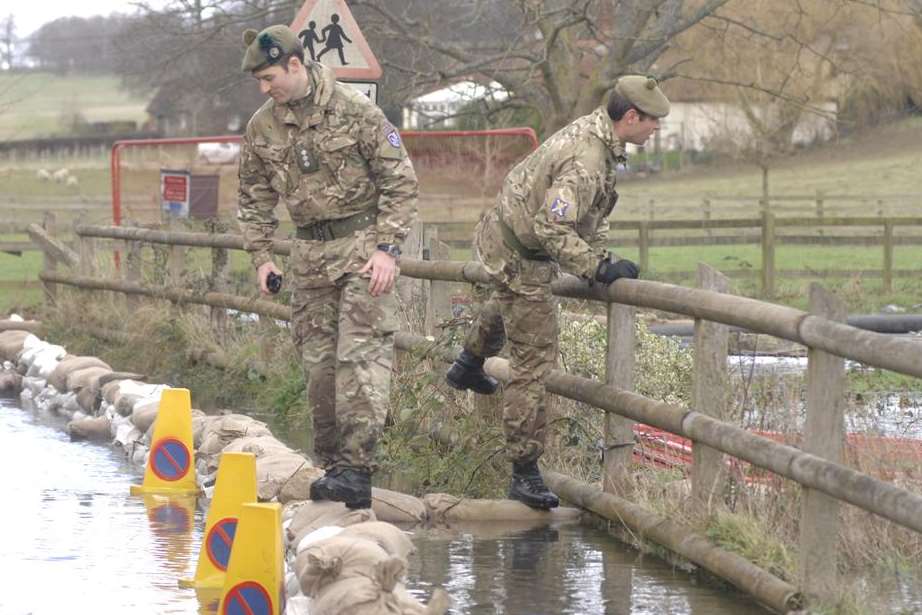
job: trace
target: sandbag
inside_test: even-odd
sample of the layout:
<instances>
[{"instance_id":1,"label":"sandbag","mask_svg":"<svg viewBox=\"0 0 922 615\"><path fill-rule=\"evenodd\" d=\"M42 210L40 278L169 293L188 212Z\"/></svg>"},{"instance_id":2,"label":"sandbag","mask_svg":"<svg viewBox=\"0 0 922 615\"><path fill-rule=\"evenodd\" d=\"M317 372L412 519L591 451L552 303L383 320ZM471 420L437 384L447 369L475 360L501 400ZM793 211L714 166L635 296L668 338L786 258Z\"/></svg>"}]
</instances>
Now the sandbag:
<instances>
[{"instance_id":1,"label":"sandbag","mask_svg":"<svg viewBox=\"0 0 922 615\"><path fill-rule=\"evenodd\" d=\"M228 414L219 416L208 422L199 449L199 453L207 455L215 455L219 453L233 440L243 437L272 436L265 424L248 416L239 414Z\"/></svg>"},{"instance_id":2,"label":"sandbag","mask_svg":"<svg viewBox=\"0 0 922 615\"><path fill-rule=\"evenodd\" d=\"M145 398L141 396L129 393L121 393L116 396L116 402L113 404L117 412L122 416L131 417L135 404Z\"/></svg>"},{"instance_id":3,"label":"sandbag","mask_svg":"<svg viewBox=\"0 0 922 615\"><path fill-rule=\"evenodd\" d=\"M196 410L193 410L193 445L197 452L201 452L200 450L203 438L210 424L219 417L205 415L205 414L200 411L198 415L195 414Z\"/></svg>"},{"instance_id":4,"label":"sandbag","mask_svg":"<svg viewBox=\"0 0 922 615\"><path fill-rule=\"evenodd\" d=\"M534 509L520 502L511 500L465 499L450 494L436 493L425 495L423 499L432 522L440 523L456 521L522 521L547 520L548 522L579 517L581 513L579 509L563 507L553 509L549 511Z\"/></svg>"},{"instance_id":5,"label":"sandbag","mask_svg":"<svg viewBox=\"0 0 922 615\"><path fill-rule=\"evenodd\" d=\"M66 377L66 389L67 391L76 393L85 388L91 388L97 383L99 378L112 372L109 368L100 366L95 366L73 371Z\"/></svg>"},{"instance_id":6,"label":"sandbag","mask_svg":"<svg viewBox=\"0 0 922 615\"><path fill-rule=\"evenodd\" d=\"M372 506L378 520L393 523L402 523L417 524L428 520L428 510L423 501L411 495L380 488L372 488Z\"/></svg>"},{"instance_id":7,"label":"sandbag","mask_svg":"<svg viewBox=\"0 0 922 615\"><path fill-rule=\"evenodd\" d=\"M22 351L24 342L30 333L26 331L14 330L0 332L0 361L5 360L5 361L16 362L18 355Z\"/></svg>"},{"instance_id":8,"label":"sandbag","mask_svg":"<svg viewBox=\"0 0 922 615\"><path fill-rule=\"evenodd\" d=\"M111 367L100 359L96 357L88 356L76 356L72 358L66 358L60 361L48 377L48 384L55 387L59 392L63 392L67 391L67 377L73 372L90 367L103 367L111 372Z\"/></svg>"},{"instance_id":9,"label":"sandbag","mask_svg":"<svg viewBox=\"0 0 922 615\"><path fill-rule=\"evenodd\" d=\"M100 399L95 391L93 391L91 387L86 387L77 392L76 397L77 402L83 411L89 414L96 414L99 407L99 403Z\"/></svg>"},{"instance_id":10,"label":"sandbag","mask_svg":"<svg viewBox=\"0 0 922 615\"><path fill-rule=\"evenodd\" d=\"M433 593L428 606L422 604L409 594L403 584L395 583L391 589L387 589L392 575L386 570L387 564L383 564L384 570L376 574L375 578L357 577L341 580L325 587L311 604L311 615L445 615L450 605L447 593L437 588Z\"/></svg>"},{"instance_id":11,"label":"sandbag","mask_svg":"<svg viewBox=\"0 0 922 615\"><path fill-rule=\"evenodd\" d=\"M293 475L289 480L282 484L277 497L278 501L283 504L288 502L308 499L310 494L310 488L313 482L323 477L324 473L321 469L313 467L308 471L302 470Z\"/></svg>"},{"instance_id":12,"label":"sandbag","mask_svg":"<svg viewBox=\"0 0 922 615\"><path fill-rule=\"evenodd\" d=\"M323 475L322 470L315 468L303 457L295 453L280 453L256 459L257 495L260 501L268 501L277 498L281 489L290 481L305 482L312 482Z\"/></svg>"},{"instance_id":13,"label":"sandbag","mask_svg":"<svg viewBox=\"0 0 922 615\"><path fill-rule=\"evenodd\" d=\"M12 371L0 372L0 395L8 396L17 395L19 394L22 388L22 376L16 372Z\"/></svg>"},{"instance_id":14,"label":"sandbag","mask_svg":"<svg viewBox=\"0 0 922 615\"><path fill-rule=\"evenodd\" d=\"M258 458L280 453L295 453L288 446L278 440L273 436L249 436L236 439L228 444L221 452L243 452L252 453Z\"/></svg>"},{"instance_id":15,"label":"sandbag","mask_svg":"<svg viewBox=\"0 0 922 615\"><path fill-rule=\"evenodd\" d=\"M114 406L117 400L117 396L123 392L129 392L136 395L142 395L140 387L145 386L150 386L145 383L130 379L120 379L107 382L102 385L101 395L106 402Z\"/></svg>"},{"instance_id":16,"label":"sandbag","mask_svg":"<svg viewBox=\"0 0 922 615\"><path fill-rule=\"evenodd\" d=\"M328 501L306 501L296 510L286 531L290 543L297 545L304 536L317 529L327 526L334 526L345 527L360 523L377 520L373 511L369 509L360 509L350 510L343 503Z\"/></svg>"},{"instance_id":17,"label":"sandbag","mask_svg":"<svg viewBox=\"0 0 922 615\"><path fill-rule=\"evenodd\" d=\"M287 453L294 454L298 454L272 436L257 436L255 437L249 437L239 438L229 443L222 451L222 453L231 452L239 452L252 453L257 459L271 455ZM215 472L219 466L220 455L208 456L206 467L207 473Z\"/></svg>"},{"instance_id":18,"label":"sandbag","mask_svg":"<svg viewBox=\"0 0 922 615\"><path fill-rule=\"evenodd\" d=\"M104 441L108 441L112 439L110 428L110 421L105 417L96 417L94 418L84 418L71 421L66 425L66 430L72 441L83 440Z\"/></svg>"},{"instance_id":19,"label":"sandbag","mask_svg":"<svg viewBox=\"0 0 922 615\"><path fill-rule=\"evenodd\" d=\"M372 541L390 555L405 559L416 551L415 547L405 532L392 524L380 521L369 521L348 526L341 531L340 536L361 538Z\"/></svg>"},{"instance_id":20,"label":"sandbag","mask_svg":"<svg viewBox=\"0 0 922 615\"><path fill-rule=\"evenodd\" d=\"M393 582L398 582L405 571L406 562L402 559L390 555L374 542L358 537L344 537L340 534L312 545L296 556L294 567L303 593L310 597L315 597L323 587L343 579L359 576L373 578L379 570L378 565L387 562L395 572Z\"/></svg>"},{"instance_id":21,"label":"sandbag","mask_svg":"<svg viewBox=\"0 0 922 615\"><path fill-rule=\"evenodd\" d=\"M151 427L156 419L159 408L159 402L157 403L139 403L134 406L131 413L131 421L138 430L146 433Z\"/></svg>"}]
</instances>

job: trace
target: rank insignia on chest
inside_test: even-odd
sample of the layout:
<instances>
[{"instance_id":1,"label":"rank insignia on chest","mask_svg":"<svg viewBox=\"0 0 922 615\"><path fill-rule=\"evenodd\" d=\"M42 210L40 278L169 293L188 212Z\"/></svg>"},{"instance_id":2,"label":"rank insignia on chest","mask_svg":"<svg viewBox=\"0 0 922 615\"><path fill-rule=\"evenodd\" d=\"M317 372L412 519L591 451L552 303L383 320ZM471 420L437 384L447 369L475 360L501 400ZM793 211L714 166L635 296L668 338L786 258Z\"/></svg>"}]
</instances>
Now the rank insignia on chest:
<instances>
[{"instance_id":1,"label":"rank insignia on chest","mask_svg":"<svg viewBox=\"0 0 922 615\"><path fill-rule=\"evenodd\" d=\"M303 144L298 144L294 146L295 157L299 168L302 172L309 173L316 171L319 167L319 163L313 153Z\"/></svg>"},{"instance_id":2,"label":"rank insignia on chest","mask_svg":"<svg viewBox=\"0 0 922 615\"><path fill-rule=\"evenodd\" d=\"M560 218L564 218L567 212L571 204L557 196L552 202L550 206L550 210L556 217Z\"/></svg>"}]
</instances>

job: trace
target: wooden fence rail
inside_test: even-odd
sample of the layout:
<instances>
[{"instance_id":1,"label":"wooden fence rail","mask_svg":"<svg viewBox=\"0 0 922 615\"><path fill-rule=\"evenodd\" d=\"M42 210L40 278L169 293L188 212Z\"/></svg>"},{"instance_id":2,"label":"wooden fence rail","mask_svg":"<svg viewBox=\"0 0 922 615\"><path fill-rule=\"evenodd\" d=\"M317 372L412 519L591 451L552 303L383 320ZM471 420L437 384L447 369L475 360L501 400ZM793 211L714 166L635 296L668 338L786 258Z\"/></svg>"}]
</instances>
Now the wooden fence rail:
<instances>
[{"instance_id":1,"label":"wooden fence rail","mask_svg":"<svg viewBox=\"0 0 922 615\"><path fill-rule=\"evenodd\" d=\"M883 293L892 292L892 280L896 277L912 277L922 275L922 269L894 270L893 249L898 245L922 245L922 234L910 236L894 236L897 228L922 229L922 217L905 216L895 217L858 216L854 217L800 217L778 218L767 212L759 218L680 220L612 220L610 224L613 234L618 231L637 231L637 238L612 237L616 244L613 249L636 246L639 250L639 264L642 271L651 271L650 252L651 247L672 246L737 245L758 244L761 249L761 266L758 270L740 269L725 273L731 277L748 277L757 272L760 276L763 298L774 297L778 277L798 277L865 276L883 278ZM821 272L806 270L776 270L776 245L798 245L849 246L879 246L882 251L882 264L880 270L832 270ZM778 230L807 228L822 229L826 227L851 229L880 227L880 235L813 236L805 235L788 235ZM457 247L469 247L471 240L471 226L451 222L439 225L442 240ZM700 237L656 236L655 231L703 231L710 234ZM694 270L663 273L657 272L657 277L684 278L695 276ZM751 230L756 232L727 235L713 235L714 230Z\"/></svg>"},{"instance_id":2,"label":"wooden fence rail","mask_svg":"<svg viewBox=\"0 0 922 615\"><path fill-rule=\"evenodd\" d=\"M801 527L822 527L829 522L829 502L844 501L917 532L922 532L922 496L842 465L835 451L816 446L809 452L768 439L721 420L727 399L696 392L695 403L710 404L707 408L686 408L645 398L630 391L630 377L623 365L633 353L634 307L651 308L695 317L695 348L713 348L714 339L730 325L778 337L808 346L807 446L818 428L843 440L841 408L837 404L845 389L840 367L842 358L922 378L922 343L857 329L843 323L834 299L814 286L811 313L703 288L688 288L650 281L619 280L607 288L566 275L552 285L557 296L602 302L609 305L608 374L604 383L554 371L545 383L547 391L597 407L619 421L607 426L605 448L613 451L624 438L623 426L635 420L692 440L696 450L731 455L801 484L808 503L801 512ZM168 286L153 288L141 285L134 270L123 271L124 281L92 278L88 263L81 263L79 277L50 269L40 276L45 283L111 291L251 312L282 320L289 318L289 308L271 301ZM122 240L135 250L138 241L219 250L242 249L242 237L228 234L184 233L143 229L78 225L75 230L82 243L101 238ZM825 532L801 535L800 554L802 562L824 561L824 575L802 574L799 587L809 595L829 599L836 568L836 536ZM485 270L477 263L402 259L401 272L405 276L429 281L434 296L437 284L488 282ZM741 587L778 611L790 610L799 600L785 583L766 583L766 578L730 574L701 552L689 548L690 558ZM703 465L714 464L712 455L697 455L691 472L694 493L721 493L723 477L708 474ZM603 488L613 498L624 494L624 456L605 456ZM727 362L716 356L696 364L695 380L703 386L728 380ZM50 244L45 251L52 265L62 260L72 263L72 254L55 245L52 237L34 234ZM432 342L409 333L398 333L397 346L404 349L431 346ZM561 478L551 482L575 502L587 502L587 495ZM663 529L644 534L682 551L682 538ZM502 379L506 367L501 359L488 361L487 370ZM274 253L289 254L289 242L276 242ZM719 280L704 274L702 283L720 289ZM94 252L83 248L78 252L86 261ZM693 484L707 476L707 483ZM827 500L810 496L813 491ZM627 521L614 514L614 521Z\"/></svg>"}]
</instances>

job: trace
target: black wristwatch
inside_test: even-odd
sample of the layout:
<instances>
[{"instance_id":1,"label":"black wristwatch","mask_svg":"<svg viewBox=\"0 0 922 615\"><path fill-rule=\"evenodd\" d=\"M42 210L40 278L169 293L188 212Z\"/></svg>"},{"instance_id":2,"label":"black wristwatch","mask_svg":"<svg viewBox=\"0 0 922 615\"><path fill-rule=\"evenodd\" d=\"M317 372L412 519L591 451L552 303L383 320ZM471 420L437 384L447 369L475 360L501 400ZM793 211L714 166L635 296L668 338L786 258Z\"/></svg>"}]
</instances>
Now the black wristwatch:
<instances>
[{"instance_id":1,"label":"black wristwatch","mask_svg":"<svg viewBox=\"0 0 922 615\"><path fill-rule=\"evenodd\" d=\"M400 256L401 252L400 248L396 244L386 243L381 243L376 246L378 250L382 251L396 259Z\"/></svg>"}]
</instances>

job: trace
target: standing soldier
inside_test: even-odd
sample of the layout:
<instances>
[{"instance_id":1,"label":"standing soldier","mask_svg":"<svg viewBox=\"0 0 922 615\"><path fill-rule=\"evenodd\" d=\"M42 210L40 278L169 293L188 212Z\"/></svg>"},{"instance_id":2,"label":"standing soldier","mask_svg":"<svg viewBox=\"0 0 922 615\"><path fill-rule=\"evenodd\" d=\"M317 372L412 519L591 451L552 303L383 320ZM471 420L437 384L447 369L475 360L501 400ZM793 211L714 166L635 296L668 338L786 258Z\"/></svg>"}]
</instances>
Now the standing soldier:
<instances>
[{"instance_id":1,"label":"standing soldier","mask_svg":"<svg viewBox=\"0 0 922 615\"><path fill-rule=\"evenodd\" d=\"M508 456L514 467L508 496L540 510L558 506L559 500L545 485L536 462L545 448L545 398L544 381L556 364L558 349L557 301L551 292L551 284L561 269L593 283L609 284L620 278L637 278L639 268L629 260L612 257L606 250L608 218L617 201L615 186L617 164L626 161L624 143L643 144L669 112L669 103L653 78L635 75L619 78L606 106L576 120L553 135L508 173L494 208L484 211L475 231L475 251L492 279L491 291L466 338L463 350L448 371L446 381L457 389L492 395L498 382L483 371L484 359L498 354L508 338L510 377L504 392L503 417Z\"/></svg>"},{"instance_id":2,"label":"standing soldier","mask_svg":"<svg viewBox=\"0 0 922 615\"><path fill-rule=\"evenodd\" d=\"M245 54L241 68L258 79L261 91L271 97L249 120L240 156L239 223L263 294L279 283L281 272L272 261L271 247L278 222L273 209L283 202L297 228L290 255L291 329L304 366L314 427L314 457L328 472L311 486L310 499L342 501L350 508L369 508L376 443L383 429L389 395L394 335L397 325L394 286L400 247L416 214L417 179L398 132L376 106L356 90L337 82L330 68L314 62L305 63L299 38L286 25L244 32Z\"/></svg>"}]
</instances>

